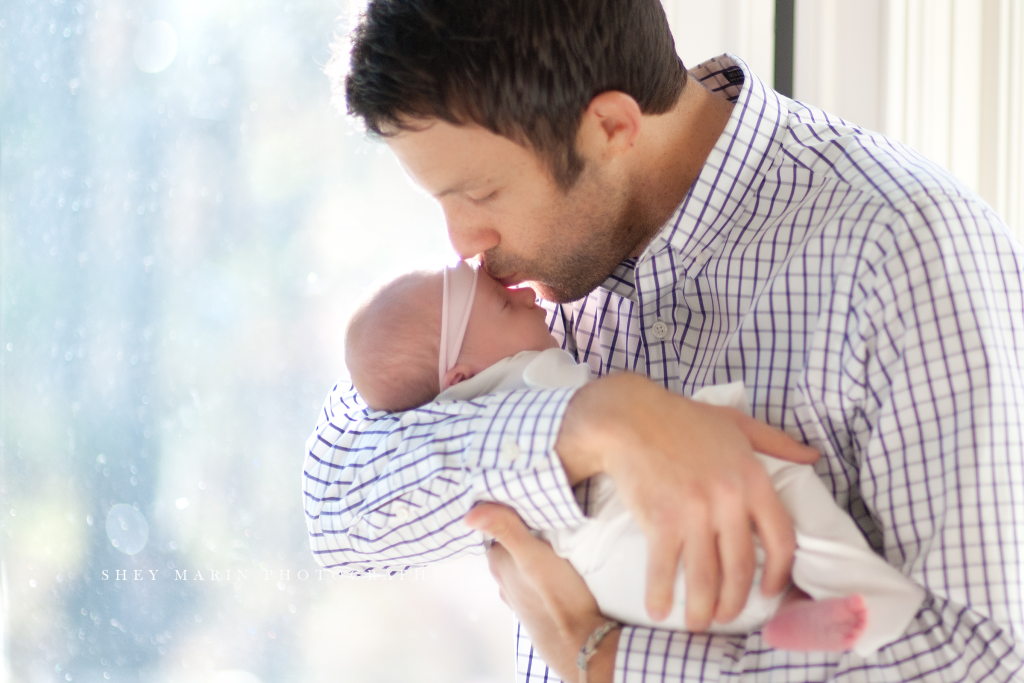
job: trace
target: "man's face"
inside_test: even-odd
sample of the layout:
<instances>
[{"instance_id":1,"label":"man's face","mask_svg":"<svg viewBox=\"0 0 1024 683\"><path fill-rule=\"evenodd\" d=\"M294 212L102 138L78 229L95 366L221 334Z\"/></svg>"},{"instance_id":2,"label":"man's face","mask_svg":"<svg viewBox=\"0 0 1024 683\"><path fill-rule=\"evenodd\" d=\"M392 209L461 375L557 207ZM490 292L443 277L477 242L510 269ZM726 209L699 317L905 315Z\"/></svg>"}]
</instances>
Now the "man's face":
<instances>
[{"instance_id":1,"label":"man's face","mask_svg":"<svg viewBox=\"0 0 1024 683\"><path fill-rule=\"evenodd\" d=\"M545 162L530 149L475 125L458 126L431 119L414 131L402 132L386 140L412 178L442 204L453 249L463 258L479 256L486 272L506 286L528 281L547 301L565 302L579 299L601 284L621 260L627 257L636 244L628 209L626 179L617 177L599 164L589 161L575 185L566 193L556 184Z\"/></svg>"}]
</instances>

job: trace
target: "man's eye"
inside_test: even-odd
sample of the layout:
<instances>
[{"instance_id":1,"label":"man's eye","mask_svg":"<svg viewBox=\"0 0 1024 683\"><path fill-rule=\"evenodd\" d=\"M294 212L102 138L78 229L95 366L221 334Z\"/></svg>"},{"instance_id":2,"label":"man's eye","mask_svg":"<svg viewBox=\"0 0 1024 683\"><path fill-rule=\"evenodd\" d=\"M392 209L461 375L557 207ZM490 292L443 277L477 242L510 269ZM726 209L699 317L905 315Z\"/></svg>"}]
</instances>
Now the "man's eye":
<instances>
[{"instance_id":1,"label":"man's eye","mask_svg":"<svg viewBox=\"0 0 1024 683\"><path fill-rule=\"evenodd\" d=\"M476 204L480 204L488 202L494 199L499 192L496 190L485 196L477 198L475 197L470 197L471 201L472 201Z\"/></svg>"}]
</instances>

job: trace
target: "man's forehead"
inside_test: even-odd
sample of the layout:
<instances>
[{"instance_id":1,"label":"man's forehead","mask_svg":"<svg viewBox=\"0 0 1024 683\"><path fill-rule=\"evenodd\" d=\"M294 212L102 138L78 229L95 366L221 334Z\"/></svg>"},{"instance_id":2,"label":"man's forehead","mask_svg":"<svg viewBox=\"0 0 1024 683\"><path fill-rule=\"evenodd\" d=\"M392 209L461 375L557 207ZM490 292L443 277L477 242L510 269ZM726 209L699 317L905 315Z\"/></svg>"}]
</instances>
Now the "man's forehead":
<instances>
[{"instance_id":1,"label":"man's forehead","mask_svg":"<svg viewBox=\"0 0 1024 683\"><path fill-rule=\"evenodd\" d=\"M539 164L534 152L518 143L474 123L454 124L438 119L417 119L402 123L402 128L394 127L391 131L381 129L387 136L384 141L395 153L402 165L415 181L437 198L456 192L464 191L488 182L498 175L506 173L518 166Z\"/></svg>"}]
</instances>

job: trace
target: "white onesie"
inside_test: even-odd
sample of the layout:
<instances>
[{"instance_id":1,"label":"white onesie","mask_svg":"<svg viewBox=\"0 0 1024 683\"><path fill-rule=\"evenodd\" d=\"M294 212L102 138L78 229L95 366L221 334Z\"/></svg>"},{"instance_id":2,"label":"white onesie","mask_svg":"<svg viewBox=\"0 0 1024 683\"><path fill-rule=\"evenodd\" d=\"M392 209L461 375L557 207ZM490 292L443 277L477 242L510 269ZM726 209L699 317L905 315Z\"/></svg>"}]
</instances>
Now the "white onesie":
<instances>
[{"instance_id":1,"label":"white onesie","mask_svg":"<svg viewBox=\"0 0 1024 683\"><path fill-rule=\"evenodd\" d=\"M777 493L795 523L797 546L792 573L793 583L816 600L860 594L868 609L867 627L853 650L864 657L900 637L916 614L926 592L873 552L852 520L838 507L812 467L757 454L771 477ZM542 535L560 556L566 558L583 577L605 615L625 623L685 630L685 579L680 566L674 589L674 605L666 621L654 622L646 612L644 597L648 545L642 531L614 493L612 481L601 474L591 480L589 519L581 525L570 529L546 531ZM529 351L503 360L439 395L437 400L463 400L490 393L520 389L579 387L590 380L589 366L577 364L571 356L558 348L541 352ZM757 629L773 616L782 597L765 598L758 588L764 560L763 549L756 543L758 567L747 603L738 617L727 624L712 623L709 633L744 634ZM749 413L742 383L705 387L691 398L709 404L735 407Z\"/></svg>"}]
</instances>

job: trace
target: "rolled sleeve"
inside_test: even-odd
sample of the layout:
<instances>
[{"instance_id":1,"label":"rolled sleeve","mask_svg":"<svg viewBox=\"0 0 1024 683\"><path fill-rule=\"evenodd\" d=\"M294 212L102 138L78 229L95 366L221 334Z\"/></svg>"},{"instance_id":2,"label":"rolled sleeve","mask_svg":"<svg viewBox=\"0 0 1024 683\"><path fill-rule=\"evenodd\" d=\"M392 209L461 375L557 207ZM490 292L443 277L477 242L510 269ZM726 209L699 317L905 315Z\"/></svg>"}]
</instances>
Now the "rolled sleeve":
<instances>
[{"instance_id":1,"label":"rolled sleeve","mask_svg":"<svg viewBox=\"0 0 1024 683\"><path fill-rule=\"evenodd\" d=\"M670 681L684 683L706 683L720 680L721 664L728 653L741 649L738 644L744 640L700 633L674 631L635 626L628 626L623 628L619 641L615 665L614 683L648 683L652 681Z\"/></svg>"},{"instance_id":2,"label":"rolled sleeve","mask_svg":"<svg viewBox=\"0 0 1024 683\"><path fill-rule=\"evenodd\" d=\"M315 431L308 440L303 474L304 507L311 548L319 564L336 571L394 571L484 551L483 536L460 522L478 500L510 504L531 527L544 530L577 524L583 517L554 447L561 421L574 390L521 391L486 396L470 401L433 403L404 413L370 412L349 383L338 383L327 398Z\"/></svg>"},{"instance_id":3,"label":"rolled sleeve","mask_svg":"<svg viewBox=\"0 0 1024 683\"><path fill-rule=\"evenodd\" d=\"M520 391L488 397L485 408L474 422L473 431L475 435L466 457L466 468L470 475L472 490L471 504L480 501L504 503L516 509L527 525L535 529L565 528L580 524L584 518L554 446L564 414L575 389L561 389L544 391Z\"/></svg>"}]
</instances>

